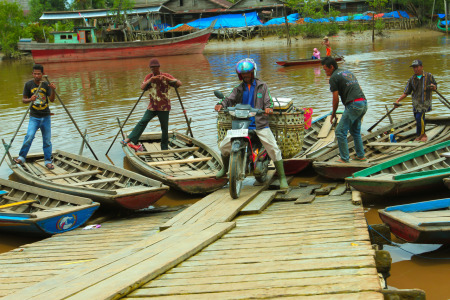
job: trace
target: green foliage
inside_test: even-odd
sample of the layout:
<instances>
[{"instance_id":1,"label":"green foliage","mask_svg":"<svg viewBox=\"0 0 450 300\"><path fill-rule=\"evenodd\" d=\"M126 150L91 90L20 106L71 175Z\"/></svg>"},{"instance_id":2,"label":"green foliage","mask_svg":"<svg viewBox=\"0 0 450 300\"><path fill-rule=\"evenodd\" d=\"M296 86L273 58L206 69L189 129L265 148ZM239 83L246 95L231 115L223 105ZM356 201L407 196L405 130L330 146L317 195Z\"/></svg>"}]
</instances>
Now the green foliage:
<instances>
[{"instance_id":1,"label":"green foliage","mask_svg":"<svg viewBox=\"0 0 450 300\"><path fill-rule=\"evenodd\" d=\"M108 7L112 7L113 5L112 1L104 0L74 0L71 4L69 8L71 9L69 10L78 10L95 9L99 9Z\"/></svg>"},{"instance_id":2,"label":"green foliage","mask_svg":"<svg viewBox=\"0 0 450 300\"><path fill-rule=\"evenodd\" d=\"M67 7L67 1L65 0L29 0L29 5L30 9L29 18L31 22L35 22L39 21L39 19L45 11L65 11Z\"/></svg>"},{"instance_id":3,"label":"green foliage","mask_svg":"<svg viewBox=\"0 0 450 300\"><path fill-rule=\"evenodd\" d=\"M54 38L50 33L50 32L55 30L52 27L43 25L44 24L36 23L30 23L30 24L23 28L22 35L24 37L31 38L36 41L39 42L44 42L48 38L49 42L53 42Z\"/></svg>"},{"instance_id":4,"label":"green foliage","mask_svg":"<svg viewBox=\"0 0 450 300\"><path fill-rule=\"evenodd\" d=\"M339 25L335 22L333 22L329 24L326 24L326 28L328 32L327 35L331 36L334 35L338 34L340 30L339 27Z\"/></svg>"},{"instance_id":5,"label":"green foliage","mask_svg":"<svg viewBox=\"0 0 450 300\"><path fill-rule=\"evenodd\" d=\"M375 30L377 35L383 35L383 31L385 28L385 22L381 19L377 19L375 22Z\"/></svg>"},{"instance_id":6,"label":"green foliage","mask_svg":"<svg viewBox=\"0 0 450 300\"><path fill-rule=\"evenodd\" d=\"M110 14L115 16L115 20L116 24L122 24L125 22L126 16L123 12L129 10L131 10L134 6L134 0L114 0L113 2L113 6L110 11Z\"/></svg>"},{"instance_id":7,"label":"green foliage","mask_svg":"<svg viewBox=\"0 0 450 300\"><path fill-rule=\"evenodd\" d=\"M426 22L430 21L429 16L431 12L433 5L434 0L398 0L395 2L402 6L408 11L412 13L417 16L421 22L427 21ZM434 13L443 13L445 9L444 6L444 1L435 1Z\"/></svg>"},{"instance_id":8,"label":"green foliage","mask_svg":"<svg viewBox=\"0 0 450 300\"><path fill-rule=\"evenodd\" d=\"M19 4L15 2L0 1L0 45L1 45L3 54L7 57L16 57L19 53L17 50L17 44L19 40L21 32L21 23L24 22L23 12Z\"/></svg>"}]
</instances>

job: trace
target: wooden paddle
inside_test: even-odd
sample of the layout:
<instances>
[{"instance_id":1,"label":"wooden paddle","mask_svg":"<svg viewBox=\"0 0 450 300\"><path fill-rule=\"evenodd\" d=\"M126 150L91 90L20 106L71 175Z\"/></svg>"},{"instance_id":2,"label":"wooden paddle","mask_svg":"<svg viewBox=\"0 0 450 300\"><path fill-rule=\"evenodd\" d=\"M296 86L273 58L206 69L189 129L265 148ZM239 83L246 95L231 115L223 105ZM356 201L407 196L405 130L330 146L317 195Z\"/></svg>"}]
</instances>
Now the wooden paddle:
<instances>
[{"instance_id":1,"label":"wooden paddle","mask_svg":"<svg viewBox=\"0 0 450 300\"><path fill-rule=\"evenodd\" d=\"M372 132L370 131L377 126L383 119L392 113L392 111L396 109L398 107L403 105L399 103L394 103L394 107L390 110L378 121L368 129L368 132Z\"/></svg>"},{"instance_id":2,"label":"wooden paddle","mask_svg":"<svg viewBox=\"0 0 450 300\"><path fill-rule=\"evenodd\" d=\"M3 143L5 147L5 152L0 163L0 167L3 162L7 154L9 154L9 149L11 146L26 117L31 108L33 104L33 102L30 102L30 103L27 110L23 116L21 121L10 142L9 145L7 144L3 141ZM39 85L34 94L35 95L37 95L42 85L43 81L41 81ZM12 159L11 162L13 162Z\"/></svg>"},{"instance_id":3,"label":"wooden paddle","mask_svg":"<svg viewBox=\"0 0 450 300\"><path fill-rule=\"evenodd\" d=\"M440 93L436 90L433 92L435 92L443 99L439 99L442 103L450 109L450 102Z\"/></svg>"},{"instance_id":4,"label":"wooden paddle","mask_svg":"<svg viewBox=\"0 0 450 300\"><path fill-rule=\"evenodd\" d=\"M178 98L185 117L185 118L191 137L193 137L192 128L191 130L190 123L187 116L186 111L183 104L176 85L176 82L170 84L174 87Z\"/></svg>"}]
</instances>

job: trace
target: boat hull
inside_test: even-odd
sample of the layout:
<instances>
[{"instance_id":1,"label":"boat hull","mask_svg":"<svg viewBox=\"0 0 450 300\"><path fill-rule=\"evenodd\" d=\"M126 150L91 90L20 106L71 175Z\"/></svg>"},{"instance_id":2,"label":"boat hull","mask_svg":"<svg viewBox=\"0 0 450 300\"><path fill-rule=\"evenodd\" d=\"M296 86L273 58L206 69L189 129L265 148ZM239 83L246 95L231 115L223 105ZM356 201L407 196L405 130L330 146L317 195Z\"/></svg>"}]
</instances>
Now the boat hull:
<instances>
[{"instance_id":1,"label":"boat hull","mask_svg":"<svg viewBox=\"0 0 450 300\"><path fill-rule=\"evenodd\" d=\"M283 160L284 172L285 170L285 175L294 175L299 173L311 165L312 159L302 158L292 158L290 159L285 159Z\"/></svg>"},{"instance_id":2,"label":"boat hull","mask_svg":"<svg viewBox=\"0 0 450 300\"><path fill-rule=\"evenodd\" d=\"M203 51L210 36L210 32L207 31L200 35L193 33L191 38L189 36L177 38L170 38L161 40L147 41L85 44L34 44L28 44L21 43L18 49L31 51L34 62L40 64L62 62L72 62L102 60L167 56L193 54L201 54Z\"/></svg>"},{"instance_id":3,"label":"boat hull","mask_svg":"<svg viewBox=\"0 0 450 300\"><path fill-rule=\"evenodd\" d=\"M227 178L223 178L217 179L214 177L208 177L210 178L205 178L189 180L176 180L173 182L173 186L178 189L184 192L191 194L197 194L210 193L218 189L219 189L227 183Z\"/></svg>"},{"instance_id":4,"label":"boat hull","mask_svg":"<svg viewBox=\"0 0 450 300\"><path fill-rule=\"evenodd\" d=\"M313 164L315 172L320 175L332 179L344 179L350 176L354 173L363 170L371 165L365 164L351 163L333 164L323 163L317 162Z\"/></svg>"},{"instance_id":5,"label":"boat hull","mask_svg":"<svg viewBox=\"0 0 450 300\"><path fill-rule=\"evenodd\" d=\"M313 60L309 59L305 59L303 60L296 60L282 61L278 61L276 62L277 64L285 67L289 66L308 65L320 65L322 60L318 59ZM342 58L336 57L335 59L337 62L342 61Z\"/></svg>"}]
</instances>

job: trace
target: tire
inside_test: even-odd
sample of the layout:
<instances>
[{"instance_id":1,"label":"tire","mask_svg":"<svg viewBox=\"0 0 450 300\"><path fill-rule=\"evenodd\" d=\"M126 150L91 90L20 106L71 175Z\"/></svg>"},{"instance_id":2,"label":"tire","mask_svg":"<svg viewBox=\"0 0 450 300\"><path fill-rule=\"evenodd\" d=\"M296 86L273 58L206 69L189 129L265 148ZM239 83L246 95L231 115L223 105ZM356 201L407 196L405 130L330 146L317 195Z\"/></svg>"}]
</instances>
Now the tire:
<instances>
[{"instance_id":1,"label":"tire","mask_svg":"<svg viewBox=\"0 0 450 300\"><path fill-rule=\"evenodd\" d=\"M258 161L257 163L257 167L260 171L260 173L259 174L255 174L255 178L257 182L262 183L263 183L266 181L267 177L268 162L262 161L264 162Z\"/></svg>"},{"instance_id":2,"label":"tire","mask_svg":"<svg viewBox=\"0 0 450 300\"><path fill-rule=\"evenodd\" d=\"M242 151L238 151L236 152L232 152L230 157L229 180L229 192L232 198L236 200L239 196L242 188L243 181L246 175L242 175L245 171L245 159L243 158Z\"/></svg>"}]
</instances>

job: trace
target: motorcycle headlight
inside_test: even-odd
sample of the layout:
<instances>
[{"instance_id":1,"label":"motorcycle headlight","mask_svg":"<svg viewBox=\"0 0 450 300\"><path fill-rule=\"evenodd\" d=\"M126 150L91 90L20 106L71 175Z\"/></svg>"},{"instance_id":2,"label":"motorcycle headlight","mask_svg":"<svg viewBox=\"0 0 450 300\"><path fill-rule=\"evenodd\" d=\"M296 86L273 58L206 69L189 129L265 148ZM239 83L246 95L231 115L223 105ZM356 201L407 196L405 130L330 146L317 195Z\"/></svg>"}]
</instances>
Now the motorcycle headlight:
<instances>
[{"instance_id":1,"label":"motorcycle headlight","mask_svg":"<svg viewBox=\"0 0 450 300\"><path fill-rule=\"evenodd\" d=\"M249 115L250 111L248 110L236 110L235 112L235 116L239 118L247 118Z\"/></svg>"},{"instance_id":2,"label":"motorcycle headlight","mask_svg":"<svg viewBox=\"0 0 450 300\"><path fill-rule=\"evenodd\" d=\"M229 113L231 116L235 116L235 114L236 116L235 111L229 111Z\"/></svg>"}]
</instances>

